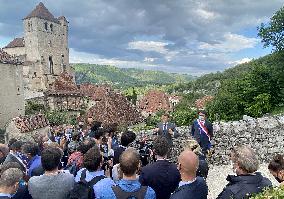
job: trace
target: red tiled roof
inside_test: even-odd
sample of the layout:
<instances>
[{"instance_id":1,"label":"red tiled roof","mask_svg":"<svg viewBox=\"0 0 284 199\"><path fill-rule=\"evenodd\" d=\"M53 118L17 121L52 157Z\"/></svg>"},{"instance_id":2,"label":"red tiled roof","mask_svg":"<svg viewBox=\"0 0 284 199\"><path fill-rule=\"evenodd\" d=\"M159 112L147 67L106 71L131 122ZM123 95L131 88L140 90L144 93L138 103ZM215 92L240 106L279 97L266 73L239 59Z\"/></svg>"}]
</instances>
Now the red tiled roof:
<instances>
[{"instance_id":1,"label":"red tiled roof","mask_svg":"<svg viewBox=\"0 0 284 199\"><path fill-rule=\"evenodd\" d=\"M195 103L196 108L200 110L204 109L207 103L213 100L215 98L212 96L205 96L201 98L196 100Z\"/></svg>"},{"instance_id":2,"label":"red tiled roof","mask_svg":"<svg viewBox=\"0 0 284 199\"><path fill-rule=\"evenodd\" d=\"M106 85L97 85L85 83L86 84L82 84L79 86L80 90L84 95L85 96L91 97L93 100L97 101L102 100L103 96L108 92L112 90L110 86Z\"/></svg>"},{"instance_id":3,"label":"red tiled roof","mask_svg":"<svg viewBox=\"0 0 284 199\"><path fill-rule=\"evenodd\" d=\"M170 105L169 98L166 93L162 92L164 91L154 90L150 90L139 102L139 107L141 110L141 111L149 113L155 113L159 111L160 110L170 111L171 110Z\"/></svg>"},{"instance_id":4,"label":"red tiled roof","mask_svg":"<svg viewBox=\"0 0 284 199\"><path fill-rule=\"evenodd\" d=\"M66 72L62 73L61 73L59 77L55 80L47 91L46 93L49 94L56 95L54 94L61 95L81 95L81 93L76 84L73 80L73 76L70 75Z\"/></svg>"},{"instance_id":5,"label":"red tiled roof","mask_svg":"<svg viewBox=\"0 0 284 199\"><path fill-rule=\"evenodd\" d=\"M25 46L24 42L24 38L16 38L13 40L5 47L3 48L9 48L20 47L24 47Z\"/></svg>"},{"instance_id":6,"label":"red tiled roof","mask_svg":"<svg viewBox=\"0 0 284 199\"><path fill-rule=\"evenodd\" d=\"M108 91L101 96L102 98L101 100L96 102L94 106L90 108L87 115L92 117L97 121L99 121L103 123L103 125L109 124L116 123L120 125L122 124L125 125L132 125L142 121L142 117L141 113L137 110L135 106L130 103L126 98L126 97L120 94L113 91Z\"/></svg>"},{"instance_id":7,"label":"red tiled roof","mask_svg":"<svg viewBox=\"0 0 284 199\"><path fill-rule=\"evenodd\" d=\"M27 19L32 18L34 17L44 19L52 22L59 23L58 19L55 18L44 5L41 1L32 12L23 19Z\"/></svg>"},{"instance_id":8,"label":"red tiled roof","mask_svg":"<svg viewBox=\"0 0 284 199\"><path fill-rule=\"evenodd\" d=\"M21 132L22 133L28 132L41 128L45 127L49 125L49 121L48 120L44 115L40 114L36 115L28 116L22 116L14 118L13 121L14 121L16 126Z\"/></svg>"}]
</instances>

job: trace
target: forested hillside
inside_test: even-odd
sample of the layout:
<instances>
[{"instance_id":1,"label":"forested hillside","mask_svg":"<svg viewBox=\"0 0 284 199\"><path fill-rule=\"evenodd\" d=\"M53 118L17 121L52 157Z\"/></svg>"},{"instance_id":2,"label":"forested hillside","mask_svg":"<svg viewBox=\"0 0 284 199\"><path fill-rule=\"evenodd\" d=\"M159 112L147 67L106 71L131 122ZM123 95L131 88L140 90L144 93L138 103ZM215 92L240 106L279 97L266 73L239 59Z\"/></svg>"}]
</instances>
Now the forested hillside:
<instances>
[{"instance_id":1,"label":"forested hillside","mask_svg":"<svg viewBox=\"0 0 284 199\"><path fill-rule=\"evenodd\" d=\"M167 73L162 71L158 71L146 70L130 68L120 68L113 66L105 65L89 64L85 64L79 63L81 64L72 64L75 70L76 82L79 84L88 82L91 83L107 83L112 85L117 88L139 87L149 85L164 85L176 83L184 83L189 81L193 79L193 76L186 74Z\"/></svg>"}]
</instances>

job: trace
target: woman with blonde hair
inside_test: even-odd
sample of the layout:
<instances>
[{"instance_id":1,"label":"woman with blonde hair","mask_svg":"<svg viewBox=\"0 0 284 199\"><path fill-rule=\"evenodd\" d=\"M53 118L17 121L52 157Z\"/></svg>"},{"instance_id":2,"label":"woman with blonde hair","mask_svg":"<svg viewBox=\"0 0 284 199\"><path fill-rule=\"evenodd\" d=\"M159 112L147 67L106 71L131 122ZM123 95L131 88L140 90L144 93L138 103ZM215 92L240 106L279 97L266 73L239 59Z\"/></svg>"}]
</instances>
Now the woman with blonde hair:
<instances>
[{"instance_id":1,"label":"woman with blonde hair","mask_svg":"<svg viewBox=\"0 0 284 199\"><path fill-rule=\"evenodd\" d=\"M198 176L202 177L206 179L208 175L209 168L208 164L206 160L206 156L202 153L202 150L200 146L197 141L192 139L193 140L188 140L185 142L184 149L185 151L186 149L190 150L196 154L199 158L199 167L197 171L197 176Z\"/></svg>"}]
</instances>

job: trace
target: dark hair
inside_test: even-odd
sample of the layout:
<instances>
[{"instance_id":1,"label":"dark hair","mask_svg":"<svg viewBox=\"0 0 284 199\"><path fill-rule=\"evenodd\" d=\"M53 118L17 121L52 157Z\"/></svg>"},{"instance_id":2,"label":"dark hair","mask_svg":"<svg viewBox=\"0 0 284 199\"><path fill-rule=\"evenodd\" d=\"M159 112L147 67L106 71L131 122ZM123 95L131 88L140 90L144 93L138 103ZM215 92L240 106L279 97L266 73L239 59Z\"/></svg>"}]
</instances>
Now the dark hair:
<instances>
[{"instance_id":1,"label":"dark hair","mask_svg":"<svg viewBox=\"0 0 284 199\"><path fill-rule=\"evenodd\" d=\"M201 110L197 112L199 113L197 114L201 113L205 115L206 116L207 116L207 112L205 110Z\"/></svg>"},{"instance_id":2,"label":"dark hair","mask_svg":"<svg viewBox=\"0 0 284 199\"><path fill-rule=\"evenodd\" d=\"M15 138L11 138L8 143L9 150L10 149L11 149L12 144L16 142L18 140Z\"/></svg>"},{"instance_id":3,"label":"dark hair","mask_svg":"<svg viewBox=\"0 0 284 199\"><path fill-rule=\"evenodd\" d=\"M15 141L10 147L11 150L20 151L22 146L24 143L21 141Z\"/></svg>"},{"instance_id":4,"label":"dark hair","mask_svg":"<svg viewBox=\"0 0 284 199\"><path fill-rule=\"evenodd\" d=\"M22 146L22 150L25 154L29 154L33 157L37 155L38 155L39 151L39 147L38 144L29 142L30 143L26 143Z\"/></svg>"},{"instance_id":5,"label":"dark hair","mask_svg":"<svg viewBox=\"0 0 284 199\"><path fill-rule=\"evenodd\" d=\"M130 131L125 131L127 132L122 133L121 138L121 145L126 147L136 139L136 134L134 132Z\"/></svg>"},{"instance_id":6,"label":"dark hair","mask_svg":"<svg viewBox=\"0 0 284 199\"><path fill-rule=\"evenodd\" d=\"M168 113L164 113L164 114L161 115L163 116L167 116L165 117L170 118L170 115Z\"/></svg>"},{"instance_id":7,"label":"dark hair","mask_svg":"<svg viewBox=\"0 0 284 199\"><path fill-rule=\"evenodd\" d=\"M0 173L1 173L0 175L5 171L10 168L15 168L19 169L23 172L25 172L24 168L17 162L7 162L3 163L0 167Z\"/></svg>"},{"instance_id":8,"label":"dark hair","mask_svg":"<svg viewBox=\"0 0 284 199\"><path fill-rule=\"evenodd\" d=\"M169 144L167 138L163 136L159 136L154 140L153 145L153 149L156 155L162 156L162 157L166 156L169 150L170 145Z\"/></svg>"},{"instance_id":9,"label":"dark hair","mask_svg":"<svg viewBox=\"0 0 284 199\"><path fill-rule=\"evenodd\" d=\"M119 159L120 164L120 168L124 175L129 176L136 174L135 173L138 169L140 161L140 157L138 151L133 148L128 148L122 153Z\"/></svg>"},{"instance_id":10,"label":"dark hair","mask_svg":"<svg viewBox=\"0 0 284 199\"><path fill-rule=\"evenodd\" d=\"M272 162L271 160L268 166L268 169L273 171L275 172L279 172L280 170L284 170L284 159L283 155L277 154L277 155L273 157Z\"/></svg>"},{"instance_id":11,"label":"dark hair","mask_svg":"<svg viewBox=\"0 0 284 199\"><path fill-rule=\"evenodd\" d=\"M83 165L88 171L92 172L98 170L102 161L102 156L98 147L96 146L94 147L93 147L87 151L83 158Z\"/></svg>"},{"instance_id":12,"label":"dark hair","mask_svg":"<svg viewBox=\"0 0 284 199\"><path fill-rule=\"evenodd\" d=\"M95 139L99 139L102 138L105 132L104 129L99 129L95 131L94 132L94 137Z\"/></svg>"},{"instance_id":13,"label":"dark hair","mask_svg":"<svg viewBox=\"0 0 284 199\"><path fill-rule=\"evenodd\" d=\"M47 171L50 171L55 169L58 168L59 165L61 161L62 155L62 153L59 148L51 147L46 147L42 152L41 157L41 161L43 169Z\"/></svg>"},{"instance_id":14,"label":"dark hair","mask_svg":"<svg viewBox=\"0 0 284 199\"><path fill-rule=\"evenodd\" d=\"M82 152L80 153L84 154L91 148L95 146L95 142L91 139L85 139L87 140L83 140L85 141L81 143L80 144L77 149L77 151Z\"/></svg>"},{"instance_id":15,"label":"dark hair","mask_svg":"<svg viewBox=\"0 0 284 199\"><path fill-rule=\"evenodd\" d=\"M95 121L94 121L91 127L91 131L96 131L101 127L102 123L103 122Z\"/></svg>"}]
</instances>

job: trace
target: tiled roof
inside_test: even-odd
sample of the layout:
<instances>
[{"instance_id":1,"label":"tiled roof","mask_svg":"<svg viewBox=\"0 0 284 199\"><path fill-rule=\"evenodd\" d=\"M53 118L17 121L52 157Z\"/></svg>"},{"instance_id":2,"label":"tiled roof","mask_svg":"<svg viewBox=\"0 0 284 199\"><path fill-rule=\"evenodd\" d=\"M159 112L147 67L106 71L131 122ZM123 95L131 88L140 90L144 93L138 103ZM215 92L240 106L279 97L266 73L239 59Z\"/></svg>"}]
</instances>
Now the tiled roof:
<instances>
[{"instance_id":1,"label":"tiled roof","mask_svg":"<svg viewBox=\"0 0 284 199\"><path fill-rule=\"evenodd\" d=\"M207 95L209 96L205 96L201 98L196 100L195 103L196 108L200 110L206 109L205 108L206 104L214 99L214 98L215 97L211 96Z\"/></svg>"},{"instance_id":2,"label":"tiled roof","mask_svg":"<svg viewBox=\"0 0 284 199\"><path fill-rule=\"evenodd\" d=\"M44 5L41 1L32 12L23 19L27 19L35 17L42 19L44 19L52 22L59 23L58 19L55 18Z\"/></svg>"},{"instance_id":3,"label":"tiled roof","mask_svg":"<svg viewBox=\"0 0 284 199\"><path fill-rule=\"evenodd\" d=\"M132 125L142 121L143 119L141 113L137 110L135 106L130 103L126 98L126 97L114 91L107 91L100 94L100 101L96 101L95 105L89 109L88 114L86 115L91 116L97 121L98 121L102 122L104 126L105 125L109 124L116 123L120 125ZM94 93L94 96L96 96L96 93Z\"/></svg>"},{"instance_id":4,"label":"tiled roof","mask_svg":"<svg viewBox=\"0 0 284 199\"><path fill-rule=\"evenodd\" d=\"M70 75L66 72L62 73L61 73L59 77L54 81L50 87L46 92L46 94L55 95L81 95L81 91L78 88L76 84L73 80L73 76Z\"/></svg>"},{"instance_id":5,"label":"tiled roof","mask_svg":"<svg viewBox=\"0 0 284 199\"><path fill-rule=\"evenodd\" d=\"M150 90L139 102L139 107L141 111L148 113L155 113L159 111L160 110L170 111L171 109L169 98L166 93L162 92L164 91L154 90Z\"/></svg>"},{"instance_id":6,"label":"tiled roof","mask_svg":"<svg viewBox=\"0 0 284 199\"><path fill-rule=\"evenodd\" d=\"M44 115L40 114L36 115L28 116L23 116L17 117L12 119L14 122L16 126L20 131L22 133L30 132L31 131L48 126L49 125L49 121L48 120Z\"/></svg>"},{"instance_id":7,"label":"tiled roof","mask_svg":"<svg viewBox=\"0 0 284 199\"><path fill-rule=\"evenodd\" d=\"M24 42L24 38L16 38L10 42L5 48L11 48L20 47L24 47L25 46Z\"/></svg>"}]
</instances>

